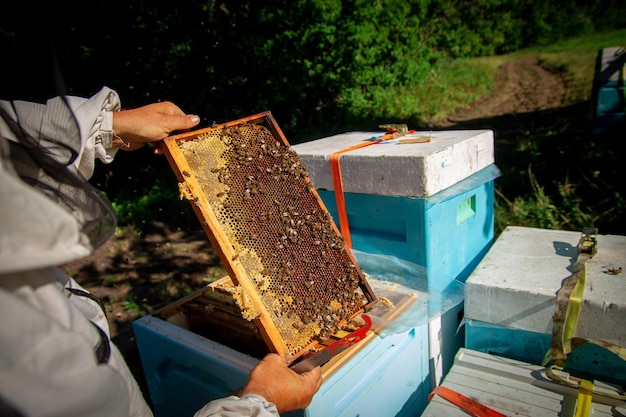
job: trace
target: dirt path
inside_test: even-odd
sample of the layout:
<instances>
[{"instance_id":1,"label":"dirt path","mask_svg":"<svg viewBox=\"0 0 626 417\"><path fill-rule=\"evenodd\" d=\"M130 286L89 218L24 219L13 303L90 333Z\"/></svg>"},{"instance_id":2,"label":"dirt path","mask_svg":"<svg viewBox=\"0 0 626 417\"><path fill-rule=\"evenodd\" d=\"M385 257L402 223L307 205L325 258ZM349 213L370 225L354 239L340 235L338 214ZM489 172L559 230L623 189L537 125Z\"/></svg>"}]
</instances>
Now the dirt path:
<instances>
[{"instance_id":1,"label":"dirt path","mask_svg":"<svg viewBox=\"0 0 626 417\"><path fill-rule=\"evenodd\" d=\"M447 118L449 119L441 125L447 126L505 115L513 115L557 108L563 105L566 94L566 86L561 78L542 67L536 58L527 58L513 61L503 64L498 70L492 95L476 100L466 107L458 110Z\"/></svg>"}]
</instances>

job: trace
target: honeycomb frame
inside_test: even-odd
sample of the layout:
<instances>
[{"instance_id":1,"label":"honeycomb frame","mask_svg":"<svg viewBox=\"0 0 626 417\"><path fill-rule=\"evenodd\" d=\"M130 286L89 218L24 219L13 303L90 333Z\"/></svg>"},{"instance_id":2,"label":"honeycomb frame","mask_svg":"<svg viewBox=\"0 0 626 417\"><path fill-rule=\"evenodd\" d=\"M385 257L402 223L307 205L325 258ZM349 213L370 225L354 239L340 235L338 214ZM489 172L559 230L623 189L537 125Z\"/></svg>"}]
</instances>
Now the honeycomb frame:
<instances>
[{"instance_id":1,"label":"honeycomb frame","mask_svg":"<svg viewBox=\"0 0 626 417\"><path fill-rule=\"evenodd\" d=\"M245 319L254 321L269 349L281 355L288 364L316 346L322 344L338 329L372 307L376 298L366 279L310 180L307 172L269 111L234 121L168 137L164 140L161 148L178 180L181 198L188 199L202 226L234 284L233 295Z\"/></svg>"}]
</instances>

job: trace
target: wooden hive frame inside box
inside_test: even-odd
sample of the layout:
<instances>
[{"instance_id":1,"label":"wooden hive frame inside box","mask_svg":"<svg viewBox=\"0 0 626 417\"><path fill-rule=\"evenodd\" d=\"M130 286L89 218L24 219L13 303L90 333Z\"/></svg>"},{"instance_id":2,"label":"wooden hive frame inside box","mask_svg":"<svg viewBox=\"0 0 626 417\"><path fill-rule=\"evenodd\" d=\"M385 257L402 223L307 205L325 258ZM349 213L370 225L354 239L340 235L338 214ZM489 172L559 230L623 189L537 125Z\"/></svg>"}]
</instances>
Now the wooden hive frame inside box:
<instances>
[{"instance_id":1,"label":"wooden hive frame inside box","mask_svg":"<svg viewBox=\"0 0 626 417\"><path fill-rule=\"evenodd\" d=\"M254 321L269 349L277 353L290 363L327 338L338 328L370 308L376 299L362 272L309 179L308 174L270 113L265 112L250 117L165 138L162 148L178 180L181 196L188 199L235 286L234 296L244 317Z\"/></svg>"},{"instance_id":2,"label":"wooden hive frame inside box","mask_svg":"<svg viewBox=\"0 0 626 417\"><path fill-rule=\"evenodd\" d=\"M233 296L235 287L230 277L225 276L181 299L154 312L154 316L255 358L262 359L268 351L268 347L264 342L257 327L251 322L242 317L242 313ZM397 318L419 298L418 294L409 288L391 282L379 283L382 296L369 313L373 323L365 338L349 349L336 355L327 363L322 366L322 375L324 379L328 378L383 331L387 323ZM348 335L354 328L339 329L326 340L317 344L311 348L312 352L318 351Z\"/></svg>"}]
</instances>

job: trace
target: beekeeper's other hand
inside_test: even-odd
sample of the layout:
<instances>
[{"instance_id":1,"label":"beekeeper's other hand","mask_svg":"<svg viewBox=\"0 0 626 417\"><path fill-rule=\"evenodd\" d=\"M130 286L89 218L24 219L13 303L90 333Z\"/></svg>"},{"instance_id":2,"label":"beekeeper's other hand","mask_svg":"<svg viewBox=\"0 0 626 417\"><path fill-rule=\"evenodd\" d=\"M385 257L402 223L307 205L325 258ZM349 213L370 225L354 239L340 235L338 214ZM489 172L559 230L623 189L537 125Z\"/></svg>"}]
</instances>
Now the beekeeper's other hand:
<instances>
[{"instance_id":1,"label":"beekeeper's other hand","mask_svg":"<svg viewBox=\"0 0 626 417\"><path fill-rule=\"evenodd\" d=\"M286 365L279 355L273 353L267 355L250 373L247 383L241 391L239 395L252 394L257 394L263 397L268 401L274 403L280 413L306 408L311 402L313 397L322 385L321 368L317 367L310 371L300 374L293 371Z\"/></svg>"},{"instance_id":2,"label":"beekeeper's other hand","mask_svg":"<svg viewBox=\"0 0 626 417\"><path fill-rule=\"evenodd\" d=\"M113 145L125 150L134 150L139 148L147 143L161 140L168 136L172 131L186 130L195 126L200 122L200 118L196 115L185 114L178 106L171 102L166 101L151 104L136 108L118 111L113 113L113 128L115 135L113 141Z\"/></svg>"}]
</instances>

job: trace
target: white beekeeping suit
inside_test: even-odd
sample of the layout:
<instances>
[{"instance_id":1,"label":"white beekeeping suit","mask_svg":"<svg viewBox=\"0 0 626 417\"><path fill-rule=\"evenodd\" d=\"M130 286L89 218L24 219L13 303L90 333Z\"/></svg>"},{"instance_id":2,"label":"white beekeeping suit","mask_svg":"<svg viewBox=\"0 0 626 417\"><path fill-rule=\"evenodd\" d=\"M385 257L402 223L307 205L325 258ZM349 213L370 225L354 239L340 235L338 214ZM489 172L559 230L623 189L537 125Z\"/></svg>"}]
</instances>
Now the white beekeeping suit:
<instances>
[{"instance_id":1,"label":"white beekeeping suit","mask_svg":"<svg viewBox=\"0 0 626 417\"><path fill-rule=\"evenodd\" d=\"M85 180L93 174L95 158L110 163L115 155L115 149L105 149L101 133L112 130L112 112L120 109L119 95L106 87L89 99L70 97L50 99L46 104L15 101L0 101L0 316L3 322L0 328L0 415L47 416L148 416L152 414L120 352L111 342L105 312L97 300L56 266L87 256L115 230L115 217L109 202ZM195 416L277 416L276 406L253 394L244 398L230 397L210 403L201 409Z\"/></svg>"}]
</instances>

